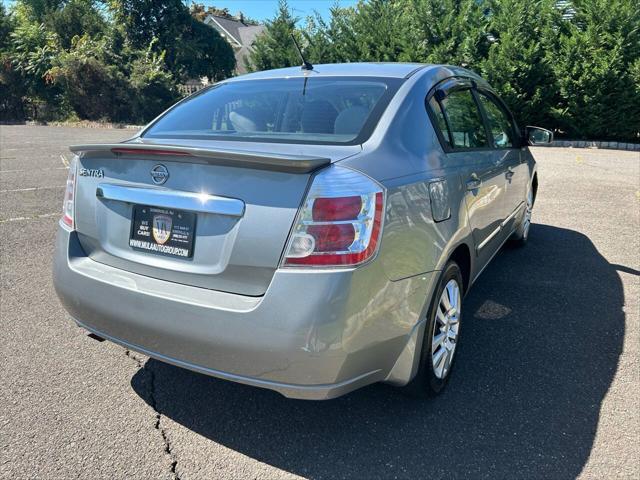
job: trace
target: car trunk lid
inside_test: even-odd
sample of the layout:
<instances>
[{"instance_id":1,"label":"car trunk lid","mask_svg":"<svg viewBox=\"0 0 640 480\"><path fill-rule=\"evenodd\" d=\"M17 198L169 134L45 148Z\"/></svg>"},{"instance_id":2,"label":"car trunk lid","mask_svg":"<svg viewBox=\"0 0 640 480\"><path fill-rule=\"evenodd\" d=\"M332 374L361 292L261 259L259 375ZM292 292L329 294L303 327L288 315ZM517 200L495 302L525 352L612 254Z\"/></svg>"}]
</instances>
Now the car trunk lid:
<instances>
[{"instance_id":1,"label":"car trunk lid","mask_svg":"<svg viewBox=\"0 0 640 480\"><path fill-rule=\"evenodd\" d=\"M320 148L308 145L254 144L225 142L183 141L143 142L135 141L119 144L80 145L69 148L78 155L78 179L76 187L76 228L80 242L88 256L98 262L151 277L189 285L252 296L264 294L279 263L288 235L306 191L311 172L358 152L359 146ZM149 238L144 247L166 241L154 250L138 248L145 235ZM174 241L185 249L174 250Z\"/></svg>"}]
</instances>

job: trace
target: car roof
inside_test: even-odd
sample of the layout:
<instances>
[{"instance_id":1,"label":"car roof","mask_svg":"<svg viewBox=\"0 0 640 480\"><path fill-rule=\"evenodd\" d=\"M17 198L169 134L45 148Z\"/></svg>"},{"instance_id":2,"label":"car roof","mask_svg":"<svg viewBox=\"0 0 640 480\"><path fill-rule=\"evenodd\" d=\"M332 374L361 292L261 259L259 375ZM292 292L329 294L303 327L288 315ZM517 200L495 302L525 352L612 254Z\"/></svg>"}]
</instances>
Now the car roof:
<instances>
[{"instance_id":1,"label":"car roof","mask_svg":"<svg viewBox=\"0 0 640 480\"><path fill-rule=\"evenodd\" d=\"M422 69L434 65L415 63L399 63L383 62L379 63L371 62L354 62L352 63L320 64L315 64L312 71L303 70L300 66L285 68L262 71L243 75L229 79L228 81L235 81L280 78L300 77L304 77L305 75L322 77L339 76L359 76L389 78L406 78L415 72Z\"/></svg>"}]
</instances>

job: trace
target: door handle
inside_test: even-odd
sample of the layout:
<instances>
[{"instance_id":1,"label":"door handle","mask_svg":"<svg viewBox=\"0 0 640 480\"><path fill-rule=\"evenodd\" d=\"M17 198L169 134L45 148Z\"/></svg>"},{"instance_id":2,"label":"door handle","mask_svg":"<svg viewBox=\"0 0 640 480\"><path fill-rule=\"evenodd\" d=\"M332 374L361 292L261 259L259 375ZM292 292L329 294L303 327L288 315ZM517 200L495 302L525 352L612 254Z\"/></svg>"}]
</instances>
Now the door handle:
<instances>
[{"instance_id":1,"label":"door handle","mask_svg":"<svg viewBox=\"0 0 640 480\"><path fill-rule=\"evenodd\" d=\"M514 172L512 168L513 167L509 167L505 175L507 176L505 177L509 180L514 176Z\"/></svg>"},{"instance_id":2,"label":"door handle","mask_svg":"<svg viewBox=\"0 0 640 480\"><path fill-rule=\"evenodd\" d=\"M478 178L477 174L473 173L470 178L466 183L466 187L468 191L475 190L481 187L482 183L482 181Z\"/></svg>"}]
</instances>

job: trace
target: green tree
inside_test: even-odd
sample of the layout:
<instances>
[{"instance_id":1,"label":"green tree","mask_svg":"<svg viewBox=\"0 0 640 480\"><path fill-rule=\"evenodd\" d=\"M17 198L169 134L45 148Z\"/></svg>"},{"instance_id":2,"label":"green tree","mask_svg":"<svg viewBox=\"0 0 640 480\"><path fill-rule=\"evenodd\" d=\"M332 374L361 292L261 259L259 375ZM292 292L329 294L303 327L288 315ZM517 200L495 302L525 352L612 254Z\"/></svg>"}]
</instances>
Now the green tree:
<instances>
[{"instance_id":1,"label":"green tree","mask_svg":"<svg viewBox=\"0 0 640 480\"><path fill-rule=\"evenodd\" d=\"M22 98L26 93L25 85L19 72L15 70L10 52L12 45L11 37L15 27L15 22L13 16L8 13L3 4L0 4L0 120L19 120L23 119L25 115Z\"/></svg>"},{"instance_id":2,"label":"green tree","mask_svg":"<svg viewBox=\"0 0 640 480\"><path fill-rule=\"evenodd\" d=\"M231 76L236 66L236 61L232 47L224 40L214 28L194 19L190 19L189 23L182 33L179 47L176 52L176 64L172 70L174 74L182 78L192 78L205 76L211 81L218 81Z\"/></svg>"},{"instance_id":3,"label":"green tree","mask_svg":"<svg viewBox=\"0 0 640 480\"><path fill-rule=\"evenodd\" d=\"M74 37L72 48L68 51L64 51L56 58L55 66L50 69L49 74L56 85L60 87L63 92L63 97L80 119L99 120L126 121L132 114L131 104L134 92L127 81L126 75L116 66L104 61L103 53L105 49L104 41L97 41L87 36Z\"/></svg>"},{"instance_id":4,"label":"green tree","mask_svg":"<svg viewBox=\"0 0 640 480\"><path fill-rule=\"evenodd\" d=\"M558 82L560 101L554 110L561 128L572 137L588 138L640 140L640 97L637 86L638 59L640 55L640 10L635 3L627 0L575 0L573 4L576 14L568 23L566 32L561 34L558 51L550 53L555 74Z\"/></svg>"},{"instance_id":5,"label":"green tree","mask_svg":"<svg viewBox=\"0 0 640 480\"><path fill-rule=\"evenodd\" d=\"M551 110L557 101L557 86L552 66L554 43L562 18L553 0L532 0L525 2L518 0L494 0L489 5L489 37L492 41L486 58L478 70L484 77L500 94L503 100L507 103L521 125L528 124L553 126L555 122Z\"/></svg>"},{"instance_id":6,"label":"green tree","mask_svg":"<svg viewBox=\"0 0 640 480\"><path fill-rule=\"evenodd\" d=\"M351 7L343 8L337 3L330 8L330 19L327 23L317 11L313 16L307 19L307 24L303 32L305 40L305 54L312 63L340 63L358 60L359 56L356 35L353 27L356 10Z\"/></svg>"},{"instance_id":7,"label":"green tree","mask_svg":"<svg viewBox=\"0 0 640 480\"><path fill-rule=\"evenodd\" d=\"M133 105L133 116L136 121L145 123L151 120L174 103L179 97L175 82L170 72L166 70L163 56L153 53L150 48L145 54L138 57L132 64L130 79L130 84L135 94Z\"/></svg>"},{"instance_id":8,"label":"green tree","mask_svg":"<svg viewBox=\"0 0 640 480\"><path fill-rule=\"evenodd\" d=\"M80 119L146 123L179 99L175 80L167 68L162 54L156 54L154 50L154 40L145 51L131 49L120 41L121 30L115 27L109 35L100 40L91 39L88 35L74 38L72 48L58 56L55 66L49 72L53 81L63 90L63 97Z\"/></svg>"},{"instance_id":9,"label":"green tree","mask_svg":"<svg viewBox=\"0 0 640 480\"><path fill-rule=\"evenodd\" d=\"M245 15L241 12L236 16L231 14L228 8L217 8L214 6L206 6L200 3L192 2L189 8L191 15L198 20L204 21L208 15L212 15L225 18L232 20L240 21L246 25L258 25L259 22Z\"/></svg>"},{"instance_id":10,"label":"green tree","mask_svg":"<svg viewBox=\"0 0 640 480\"><path fill-rule=\"evenodd\" d=\"M482 0L405 0L401 2L403 25L397 32L402 44L399 59L403 61L414 61L426 63L439 63L459 65L471 68L477 68L486 56L490 44L487 29L488 18L486 2Z\"/></svg>"},{"instance_id":11,"label":"green tree","mask_svg":"<svg viewBox=\"0 0 640 480\"><path fill-rule=\"evenodd\" d=\"M9 44L4 55L4 69L9 71L5 77L10 80L15 94L21 92L20 101L29 105L23 105L23 112L26 106L33 116L42 116L43 112L42 106L49 106L52 111L58 110L59 104L56 100L60 91L54 86L48 73L59 50L56 34L48 31L44 23L39 23L30 5L18 1L14 9L12 17L14 24L13 30L9 35Z\"/></svg>"},{"instance_id":12,"label":"green tree","mask_svg":"<svg viewBox=\"0 0 640 480\"><path fill-rule=\"evenodd\" d=\"M139 50L146 50L154 38L158 40L153 43L156 54L164 53L165 62L175 77L181 80L193 77L207 76L208 78L218 80L231 75L235 66L235 58L232 48L216 31L191 16L189 10L181 0L110 0L109 4L115 22L121 25L132 47Z\"/></svg>"},{"instance_id":13,"label":"green tree","mask_svg":"<svg viewBox=\"0 0 640 480\"><path fill-rule=\"evenodd\" d=\"M4 4L0 3L0 52L4 51L9 45L9 40L10 34L14 28L14 23L12 18L6 10Z\"/></svg>"},{"instance_id":14,"label":"green tree","mask_svg":"<svg viewBox=\"0 0 640 480\"><path fill-rule=\"evenodd\" d=\"M253 50L249 55L246 64L248 71L263 70L300 65L301 61L296 49L291 39L291 34L295 34L300 44L300 32L296 29L296 25L298 18L292 15L286 0L279 0L278 9L275 17L271 20L266 22L266 27L264 32L255 40Z\"/></svg>"},{"instance_id":15,"label":"green tree","mask_svg":"<svg viewBox=\"0 0 640 480\"><path fill-rule=\"evenodd\" d=\"M35 23L45 23L50 14L60 9L64 4L66 0L19 0L16 2L17 6L16 11L20 11L20 14L25 15L25 20Z\"/></svg>"},{"instance_id":16,"label":"green tree","mask_svg":"<svg viewBox=\"0 0 640 480\"><path fill-rule=\"evenodd\" d=\"M49 30L56 34L61 47L65 49L71 49L72 39L77 36L87 35L92 38L97 38L102 37L106 28L106 23L99 6L98 2L91 0L70 0L61 4L61 8L49 11L44 21Z\"/></svg>"},{"instance_id":17,"label":"green tree","mask_svg":"<svg viewBox=\"0 0 640 480\"><path fill-rule=\"evenodd\" d=\"M330 38L327 33L329 28L327 24L320 14L316 12L315 15L308 17L302 34L305 40L305 45L304 52L307 59L312 63L329 63L334 62L333 45Z\"/></svg>"},{"instance_id":18,"label":"green tree","mask_svg":"<svg viewBox=\"0 0 640 480\"><path fill-rule=\"evenodd\" d=\"M356 13L351 19L357 52L354 60L363 61L398 61L402 52L402 48L400 32L403 28L402 16L403 8L403 2L388 0L371 0L367 2L360 0L356 8Z\"/></svg>"}]
</instances>

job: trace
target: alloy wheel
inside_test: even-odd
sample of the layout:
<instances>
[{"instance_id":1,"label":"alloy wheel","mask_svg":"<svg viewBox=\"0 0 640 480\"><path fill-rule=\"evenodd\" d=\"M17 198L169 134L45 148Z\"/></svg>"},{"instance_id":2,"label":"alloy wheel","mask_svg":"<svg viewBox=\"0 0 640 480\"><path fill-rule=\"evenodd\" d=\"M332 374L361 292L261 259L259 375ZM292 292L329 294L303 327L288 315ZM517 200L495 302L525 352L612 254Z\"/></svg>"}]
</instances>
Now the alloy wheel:
<instances>
[{"instance_id":1,"label":"alloy wheel","mask_svg":"<svg viewBox=\"0 0 640 480\"><path fill-rule=\"evenodd\" d=\"M531 222L533 205L533 194L530 188L527 197L527 201L525 213L523 221L523 237L525 240L528 236L529 231Z\"/></svg>"},{"instance_id":2,"label":"alloy wheel","mask_svg":"<svg viewBox=\"0 0 640 480\"><path fill-rule=\"evenodd\" d=\"M455 279L451 279L446 285L440 297L436 312L436 316L432 339L432 362L434 374L437 378L442 379L446 377L450 369L457 344L458 339L461 308L461 296L459 284Z\"/></svg>"}]
</instances>

